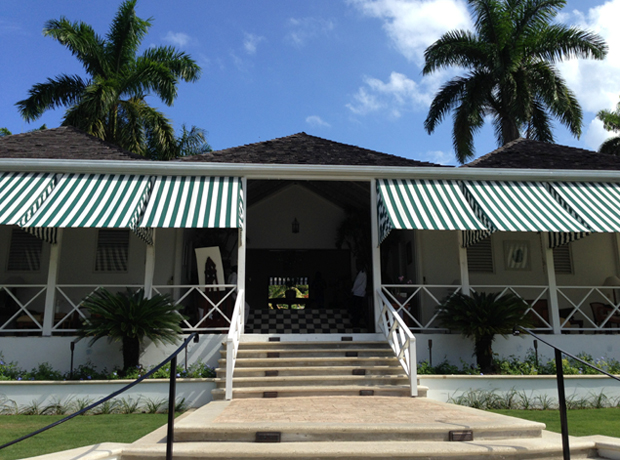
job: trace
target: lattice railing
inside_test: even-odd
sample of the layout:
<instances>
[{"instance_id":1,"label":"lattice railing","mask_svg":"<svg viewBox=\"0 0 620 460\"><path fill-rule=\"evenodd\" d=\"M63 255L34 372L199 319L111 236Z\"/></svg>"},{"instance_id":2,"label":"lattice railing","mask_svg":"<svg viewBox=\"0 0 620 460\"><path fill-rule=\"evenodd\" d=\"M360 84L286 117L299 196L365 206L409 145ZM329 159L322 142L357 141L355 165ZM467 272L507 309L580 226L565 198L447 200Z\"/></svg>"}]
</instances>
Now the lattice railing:
<instances>
[{"instance_id":1,"label":"lattice railing","mask_svg":"<svg viewBox=\"0 0 620 460\"><path fill-rule=\"evenodd\" d=\"M45 294L48 286L44 285L4 284L0 286L0 294L4 298L3 303L0 307L0 333L12 334L21 333L42 333L45 304Z\"/></svg>"}]
</instances>

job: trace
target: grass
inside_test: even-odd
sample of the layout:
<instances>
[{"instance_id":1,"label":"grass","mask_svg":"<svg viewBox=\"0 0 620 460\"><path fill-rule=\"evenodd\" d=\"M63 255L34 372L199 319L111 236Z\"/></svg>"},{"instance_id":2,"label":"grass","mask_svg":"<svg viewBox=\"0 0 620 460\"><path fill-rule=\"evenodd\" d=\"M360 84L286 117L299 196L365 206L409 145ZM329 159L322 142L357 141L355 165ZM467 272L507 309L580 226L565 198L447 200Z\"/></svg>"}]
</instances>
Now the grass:
<instances>
[{"instance_id":1,"label":"grass","mask_svg":"<svg viewBox=\"0 0 620 460\"><path fill-rule=\"evenodd\" d=\"M603 435L617 437L619 432L618 428L620 421L620 408L616 407L612 408L590 409L568 410L567 414L569 434L575 436ZM490 410L492 412L537 422L541 422L546 424L547 430L559 433L561 432L559 410L513 410L501 409L499 410Z\"/></svg>"},{"instance_id":2,"label":"grass","mask_svg":"<svg viewBox=\"0 0 620 460\"><path fill-rule=\"evenodd\" d=\"M111 415L79 416L63 424L10 447L0 450L0 460L12 460L40 455L103 442L110 442L131 443L163 425L167 422L167 414L109 414ZM63 418L64 416L8 415L0 417L0 445L11 441Z\"/></svg>"}]
</instances>

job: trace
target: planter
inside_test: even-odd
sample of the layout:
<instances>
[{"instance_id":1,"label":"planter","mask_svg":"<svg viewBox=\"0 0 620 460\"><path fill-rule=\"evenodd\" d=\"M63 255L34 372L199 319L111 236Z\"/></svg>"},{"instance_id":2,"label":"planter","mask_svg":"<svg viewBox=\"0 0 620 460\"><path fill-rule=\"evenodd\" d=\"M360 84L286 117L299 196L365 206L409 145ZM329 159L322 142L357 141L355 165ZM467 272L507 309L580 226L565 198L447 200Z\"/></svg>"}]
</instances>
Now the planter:
<instances>
[{"instance_id":1,"label":"planter","mask_svg":"<svg viewBox=\"0 0 620 460\"><path fill-rule=\"evenodd\" d=\"M80 400L88 400L94 402L120 389L133 381L129 380L115 380L108 381L0 381L0 408L4 399L17 403L19 408L36 404L40 407L59 402L66 404ZM211 390L216 386L214 379L177 379L176 398L178 402L184 397L186 407L200 407L212 400ZM144 405L144 401L158 401L162 399L168 400L169 386L169 381L161 379L148 379L133 387L116 398L136 401L139 397L143 402L139 405Z\"/></svg>"}]
</instances>

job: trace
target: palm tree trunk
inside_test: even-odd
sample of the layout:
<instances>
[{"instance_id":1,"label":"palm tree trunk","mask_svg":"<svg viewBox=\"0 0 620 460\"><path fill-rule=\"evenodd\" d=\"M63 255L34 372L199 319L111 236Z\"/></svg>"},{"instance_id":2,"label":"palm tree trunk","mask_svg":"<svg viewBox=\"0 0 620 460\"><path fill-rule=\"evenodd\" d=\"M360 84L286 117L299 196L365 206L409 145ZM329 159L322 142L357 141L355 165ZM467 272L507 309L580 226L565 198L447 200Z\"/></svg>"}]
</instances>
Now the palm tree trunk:
<instances>
[{"instance_id":1,"label":"palm tree trunk","mask_svg":"<svg viewBox=\"0 0 620 460\"><path fill-rule=\"evenodd\" d=\"M492 371L493 359L492 343L494 338L494 335L484 335L476 338L475 343L475 352L477 363L482 373L488 373Z\"/></svg>"},{"instance_id":2,"label":"palm tree trunk","mask_svg":"<svg viewBox=\"0 0 620 460\"><path fill-rule=\"evenodd\" d=\"M123 337L122 342L123 364L123 371L126 372L130 369L135 368L139 366L140 347L140 343L137 338Z\"/></svg>"}]
</instances>

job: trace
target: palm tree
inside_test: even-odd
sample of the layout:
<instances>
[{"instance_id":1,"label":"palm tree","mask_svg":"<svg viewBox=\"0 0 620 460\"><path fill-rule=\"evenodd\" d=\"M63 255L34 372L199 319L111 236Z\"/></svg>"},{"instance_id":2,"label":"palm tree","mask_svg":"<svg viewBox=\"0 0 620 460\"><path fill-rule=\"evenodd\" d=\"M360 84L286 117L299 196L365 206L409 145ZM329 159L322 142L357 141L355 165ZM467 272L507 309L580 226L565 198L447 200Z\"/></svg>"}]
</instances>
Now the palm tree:
<instances>
[{"instance_id":1,"label":"palm tree","mask_svg":"<svg viewBox=\"0 0 620 460\"><path fill-rule=\"evenodd\" d=\"M453 143L458 162L463 163L474 156L473 135L481 129L487 116L491 118L499 146L523 136L545 142L553 142L551 117L557 118L576 137L581 136L582 112L577 99L560 75L555 65L559 61L575 57L603 59L607 52L607 46L601 37L593 33L551 22L565 4L565 0L467 0L474 20L475 31L455 30L448 32L426 49L423 74L427 75L438 70L453 67L465 69L467 75L456 77L444 84L434 98L425 122L425 128L430 135L449 112L453 112Z\"/></svg>"},{"instance_id":2,"label":"palm tree","mask_svg":"<svg viewBox=\"0 0 620 460\"><path fill-rule=\"evenodd\" d=\"M136 0L126 0L121 5L104 39L98 35L91 26L82 22L71 22L65 18L47 21L44 30L44 35L51 37L70 50L83 66L89 77L64 74L35 85L30 89L28 98L16 104L23 118L28 121L37 120L46 110L61 107L68 107L63 120L63 125L70 125L135 153L160 159L174 158L176 151L176 140L171 123L161 112L146 103L145 98L153 93L167 106L171 106L177 95L177 88L180 80L192 82L199 78L200 68L189 56L171 47L150 47L138 56L137 52L151 25L151 19L144 20L136 16L135 10Z\"/></svg>"},{"instance_id":3,"label":"palm tree","mask_svg":"<svg viewBox=\"0 0 620 460\"><path fill-rule=\"evenodd\" d=\"M492 345L495 335L500 334L505 337L512 333L515 325L530 326L531 320L524 316L528 306L522 299L513 294L489 293L479 293L475 292L470 296L460 293L456 293L445 300L443 304L438 307L439 311L437 318L442 325L449 329L459 330L465 337L474 339L474 353L479 367L484 373L491 372L493 363L493 356Z\"/></svg>"},{"instance_id":4,"label":"palm tree","mask_svg":"<svg viewBox=\"0 0 620 460\"><path fill-rule=\"evenodd\" d=\"M603 122L605 130L619 134L620 134L620 103L618 103L614 111L604 110L598 111L597 118ZM604 153L609 154L620 155L620 136L613 136L604 141L599 148L599 153Z\"/></svg>"},{"instance_id":5,"label":"palm tree","mask_svg":"<svg viewBox=\"0 0 620 460\"><path fill-rule=\"evenodd\" d=\"M180 323L183 318L179 312L179 306L174 306L168 296L158 294L150 298L145 298L143 290L112 293L104 289L95 292L82 301L82 305L88 314L88 318L79 329L79 335L83 337L92 337L90 344L106 336L110 341L118 341L122 342L123 366L124 372L139 365L140 348L146 337L156 344L161 343L174 344L178 342L182 331Z\"/></svg>"},{"instance_id":6,"label":"palm tree","mask_svg":"<svg viewBox=\"0 0 620 460\"><path fill-rule=\"evenodd\" d=\"M0 137L3 137L12 135L12 132L8 129L9 128L4 127L0 128Z\"/></svg>"},{"instance_id":7,"label":"palm tree","mask_svg":"<svg viewBox=\"0 0 620 460\"><path fill-rule=\"evenodd\" d=\"M181 130L181 135L176 138L177 156L185 156L201 154L211 152L212 148L206 139L206 130L193 126L188 130L183 123Z\"/></svg>"}]
</instances>

